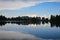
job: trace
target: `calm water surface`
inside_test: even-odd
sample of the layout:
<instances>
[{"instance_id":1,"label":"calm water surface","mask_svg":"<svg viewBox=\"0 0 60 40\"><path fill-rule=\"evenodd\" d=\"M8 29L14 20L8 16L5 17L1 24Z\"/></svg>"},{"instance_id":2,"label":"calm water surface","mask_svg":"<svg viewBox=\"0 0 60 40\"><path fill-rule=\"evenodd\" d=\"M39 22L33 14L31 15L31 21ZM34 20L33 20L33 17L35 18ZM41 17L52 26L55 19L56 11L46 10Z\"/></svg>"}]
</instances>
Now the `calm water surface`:
<instances>
[{"instance_id":1,"label":"calm water surface","mask_svg":"<svg viewBox=\"0 0 60 40\"><path fill-rule=\"evenodd\" d=\"M30 40L31 38L31 40L35 39L38 40L36 39L41 40L39 39L44 40L50 40L48 39L53 40L60 40L60 27L53 26L52 28L50 25L50 23L46 24L37 24L39 25L33 24L25 25L19 24L21 25L8 23L6 25L0 26L0 39L12 39L10 40L17 39L26 40Z\"/></svg>"}]
</instances>

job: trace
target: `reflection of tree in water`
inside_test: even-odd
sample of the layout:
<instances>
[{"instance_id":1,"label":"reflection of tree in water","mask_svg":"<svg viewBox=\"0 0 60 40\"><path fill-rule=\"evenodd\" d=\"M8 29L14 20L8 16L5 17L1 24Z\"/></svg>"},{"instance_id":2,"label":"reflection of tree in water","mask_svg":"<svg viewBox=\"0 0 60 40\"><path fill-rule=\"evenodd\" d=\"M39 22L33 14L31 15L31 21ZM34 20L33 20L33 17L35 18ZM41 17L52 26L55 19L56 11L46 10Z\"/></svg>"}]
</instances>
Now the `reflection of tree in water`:
<instances>
[{"instance_id":1,"label":"reflection of tree in water","mask_svg":"<svg viewBox=\"0 0 60 40\"><path fill-rule=\"evenodd\" d=\"M46 24L50 23L51 25L51 27L57 26L55 27L60 27L60 15L56 15L56 16L51 15L50 21L48 18L45 18L43 16L41 20L41 17L33 17L34 18L26 16L13 18L6 18L6 17L1 15L0 18L0 26L2 26L6 24L7 23L15 24L22 25L20 24L25 25L33 24L40 25L42 21L42 24L48 23Z\"/></svg>"},{"instance_id":2,"label":"reflection of tree in water","mask_svg":"<svg viewBox=\"0 0 60 40\"><path fill-rule=\"evenodd\" d=\"M41 23L41 22L33 23L34 22L28 23L30 22L23 22L25 23L21 22L0 22L0 26L2 26L6 24L7 23L15 24L22 25L26 25L33 24L40 25ZM60 27L60 23L50 23L51 27L57 26L55 27ZM41 24L45 24L45 22L42 22L43 23Z\"/></svg>"},{"instance_id":3,"label":"reflection of tree in water","mask_svg":"<svg viewBox=\"0 0 60 40\"><path fill-rule=\"evenodd\" d=\"M60 23L51 23L51 27L57 26L55 27L60 27Z\"/></svg>"},{"instance_id":4,"label":"reflection of tree in water","mask_svg":"<svg viewBox=\"0 0 60 40\"><path fill-rule=\"evenodd\" d=\"M2 26L6 24L6 22L0 22L0 26Z\"/></svg>"},{"instance_id":5,"label":"reflection of tree in water","mask_svg":"<svg viewBox=\"0 0 60 40\"><path fill-rule=\"evenodd\" d=\"M35 24L37 25L41 23L42 22L0 22L0 26L5 25L7 23L16 24L20 25L24 25Z\"/></svg>"}]
</instances>

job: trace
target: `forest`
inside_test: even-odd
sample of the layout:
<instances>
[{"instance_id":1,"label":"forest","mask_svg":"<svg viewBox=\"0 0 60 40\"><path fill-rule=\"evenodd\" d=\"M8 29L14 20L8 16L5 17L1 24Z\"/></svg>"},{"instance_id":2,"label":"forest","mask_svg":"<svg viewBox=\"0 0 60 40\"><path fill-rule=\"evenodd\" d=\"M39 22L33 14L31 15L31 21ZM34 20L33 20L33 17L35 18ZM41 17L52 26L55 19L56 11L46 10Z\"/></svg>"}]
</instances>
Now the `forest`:
<instances>
[{"instance_id":1,"label":"forest","mask_svg":"<svg viewBox=\"0 0 60 40\"><path fill-rule=\"evenodd\" d=\"M59 27L57 26L60 26L60 15L54 15L56 16L52 15L51 14L50 19L43 17L33 17L25 16L19 17L21 16L15 17L8 18L2 15L0 15L0 25L5 25L7 23L14 23L20 25L20 24L24 25L33 24L41 24L42 21L42 24L49 23L51 24L51 27L55 26Z\"/></svg>"}]
</instances>

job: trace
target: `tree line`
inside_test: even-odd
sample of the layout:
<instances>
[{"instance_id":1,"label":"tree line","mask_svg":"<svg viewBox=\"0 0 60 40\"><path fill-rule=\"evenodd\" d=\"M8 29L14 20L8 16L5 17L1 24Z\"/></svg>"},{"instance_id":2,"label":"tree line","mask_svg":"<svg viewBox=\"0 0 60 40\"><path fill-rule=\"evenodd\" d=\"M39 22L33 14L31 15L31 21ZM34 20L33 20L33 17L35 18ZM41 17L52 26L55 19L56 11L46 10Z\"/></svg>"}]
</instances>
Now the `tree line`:
<instances>
[{"instance_id":1,"label":"tree line","mask_svg":"<svg viewBox=\"0 0 60 40\"><path fill-rule=\"evenodd\" d=\"M55 25L56 26L60 26L60 15L56 15L56 16L51 15L50 22L52 27L53 26Z\"/></svg>"},{"instance_id":2,"label":"tree line","mask_svg":"<svg viewBox=\"0 0 60 40\"><path fill-rule=\"evenodd\" d=\"M0 23L1 25L4 21L5 23L8 22L19 24L35 24L33 23L38 24L40 24L42 21L42 24L50 22L51 23L51 27L54 26L60 26L60 15L55 15L57 16L52 15L51 14L50 19L44 17L40 18L42 17L33 17L25 16L19 17L21 16L15 17L8 18L2 15L0 15ZM1 24L1 22L2 22L2 23Z\"/></svg>"},{"instance_id":3,"label":"tree line","mask_svg":"<svg viewBox=\"0 0 60 40\"><path fill-rule=\"evenodd\" d=\"M31 21L35 22L40 21L46 21L44 22L49 21L49 19L44 17L43 16L41 20L41 17L33 17L25 16L19 17L21 16L15 17L8 18L2 15L0 15L0 21L3 21L1 22L6 21L30 21L31 23Z\"/></svg>"}]
</instances>

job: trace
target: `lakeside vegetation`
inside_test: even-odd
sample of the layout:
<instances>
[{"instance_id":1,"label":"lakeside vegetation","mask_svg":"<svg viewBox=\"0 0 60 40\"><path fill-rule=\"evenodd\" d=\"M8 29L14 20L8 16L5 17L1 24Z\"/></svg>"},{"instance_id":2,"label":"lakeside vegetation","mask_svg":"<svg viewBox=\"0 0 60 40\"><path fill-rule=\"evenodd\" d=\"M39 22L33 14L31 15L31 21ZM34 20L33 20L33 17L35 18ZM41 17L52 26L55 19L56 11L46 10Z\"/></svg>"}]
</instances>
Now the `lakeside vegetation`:
<instances>
[{"instance_id":1,"label":"lakeside vegetation","mask_svg":"<svg viewBox=\"0 0 60 40\"><path fill-rule=\"evenodd\" d=\"M48 18L42 17L42 20L41 17L33 17L25 16L19 17L21 16L15 17L7 18L7 17L0 15L0 22L4 22L5 20L5 22L9 21L13 22L17 21L15 22L36 22L41 21L48 22L50 20Z\"/></svg>"},{"instance_id":2,"label":"lakeside vegetation","mask_svg":"<svg viewBox=\"0 0 60 40\"><path fill-rule=\"evenodd\" d=\"M57 26L60 26L60 15L55 15L57 16L51 15L50 19L44 17L40 18L42 17L31 17L25 16L19 17L21 16L15 17L7 18L7 17L0 15L0 24L1 26L6 24L7 23L14 23L20 25L20 24L24 25L33 24L41 24L42 21L42 24L49 23L51 24L51 27L55 26L59 27Z\"/></svg>"}]
</instances>

